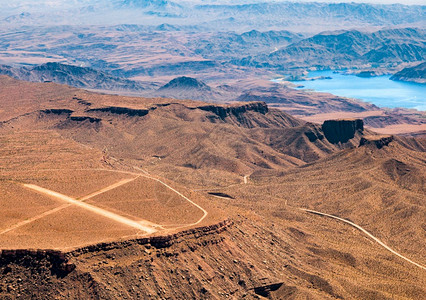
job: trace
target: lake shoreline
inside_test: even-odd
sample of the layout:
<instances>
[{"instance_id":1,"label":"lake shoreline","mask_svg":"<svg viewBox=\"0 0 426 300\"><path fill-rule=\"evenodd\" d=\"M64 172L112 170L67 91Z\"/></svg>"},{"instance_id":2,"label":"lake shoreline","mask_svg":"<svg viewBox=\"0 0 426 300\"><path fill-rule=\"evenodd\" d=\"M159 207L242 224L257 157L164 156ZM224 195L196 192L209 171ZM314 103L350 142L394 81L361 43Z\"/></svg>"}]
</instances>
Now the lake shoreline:
<instances>
[{"instance_id":1,"label":"lake shoreline","mask_svg":"<svg viewBox=\"0 0 426 300\"><path fill-rule=\"evenodd\" d=\"M426 85L412 82L398 81L390 80L391 75L382 75L370 77L360 77L353 74L346 74L339 72L330 70L326 71L316 71L310 72L307 76L308 80L289 81L295 89L302 90L311 90L315 92L324 92L343 97L351 98L370 103L382 108L400 108L415 109L421 111L426 111ZM283 81L283 79L275 79L274 82L278 82Z\"/></svg>"}]
</instances>

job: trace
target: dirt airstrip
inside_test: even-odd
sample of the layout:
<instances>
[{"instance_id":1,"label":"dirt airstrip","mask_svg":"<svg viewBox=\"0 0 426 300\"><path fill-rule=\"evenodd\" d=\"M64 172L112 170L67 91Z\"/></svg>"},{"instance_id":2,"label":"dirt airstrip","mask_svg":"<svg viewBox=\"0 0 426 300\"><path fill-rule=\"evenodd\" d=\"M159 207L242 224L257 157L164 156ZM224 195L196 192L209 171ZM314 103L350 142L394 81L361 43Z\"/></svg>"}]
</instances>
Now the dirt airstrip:
<instances>
[{"instance_id":1,"label":"dirt airstrip","mask_svg":"<svg viewBox=\"0 0 426 300\"><path fill-rule=\"evenodd\" d=\"M321 126L305 123L259 103L228 107L161 99L128 98L88 93L51 84L32 84L11 82L0 105L0 298L12 299L19 294L24 298L111 299L190 299L257 298L264 296L275 299L421 299L424 294L425 270L412 263L424 266L424 183L425 141L407 138L369 139L371 132L358 130L346 148L329 142ZM322 216L299 209L321 212Z\"/></svg>"},{"instance_id":2,"label":"dirt airstrip","mask_svg":"<svg viewBox=\"0 0 426 300\"><path fill-rule=\"evenodd\" d=\"M73 142L65 141L52 133L30 132L21 132L17 135L2 135L2 146L0 150L0 160L2 167L0 174L0 191L3 195L0 199L0 249L20 249L25 248L38 249L66 249L136 235L140 236L151 234L162 235L176 230L209 224L223 219L214 212L209 214L212 209L207 203L204 196L177 186L163 179L146 174L141 168L126 171L113 169L102 161L102 153ZM81 158L73 159L74 155Z\"/></svg>"},{"instance_id":3,"label":"dirt airstrip","mask_svg":"<svg viewBox=\"0 0 426 300\"><path fill-rule=\"evenodd\" d=\"M18 201L11 205L8 198L2 198L1 204L4 212L1 217L0 248L4 249L25 248L50 248L59 249L80 246L87 243L95 243L110 239L133 235L144 235L156 233L165 233L165 229L184 228L200 224L209 215L207 211L175 189L158 179L144 174L96 169L98 170L60 170L38 171L39 179L23 183L10 183L5 187ZM79 197L73 198L61 192L66 189L58 187L58 182L39 186L41 181L46 181L46 174L52 178L59 177L62 172L68 175L75 174L73 185L78 187L80 179L89 178L93 172L93 178L100 178L103 174L107 179L113 172L118 181L106 187L98 186L96 191L92 191L95 185L87 184L70 195L86 195Z\"/></svg>"}]
</instances>

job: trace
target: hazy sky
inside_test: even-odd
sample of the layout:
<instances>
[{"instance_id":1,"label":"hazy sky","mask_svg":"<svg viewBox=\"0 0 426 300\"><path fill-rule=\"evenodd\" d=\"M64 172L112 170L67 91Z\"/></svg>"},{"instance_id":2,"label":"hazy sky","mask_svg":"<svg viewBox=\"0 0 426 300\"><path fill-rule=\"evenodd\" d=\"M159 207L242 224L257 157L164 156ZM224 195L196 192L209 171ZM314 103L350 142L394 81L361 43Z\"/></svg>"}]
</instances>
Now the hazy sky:
<instances>
[{"instance_id":1,"label":"hazy sky","mask_svg":"<svg viewBox=\"0 0 426 300\"><path fill-rule=\"evenodd\" d=\"M408 4L419 4L426 5L426 0L248 0L247 2L282 2L286 1L295 2L326 2L330 3L343 2L362 2L366 3L387 4L393 3ZM20 3L39 3L58 4L64 2L63 0L16 0L13 2ZM205 2L228 3L232 3L237 1L227 0L195 0L183 0L190 2ZM10 0L0 0L0 4L5 3L10 3ZM79 1L65 1L70 3L74 2L81 2ZM83 2L90 2L90 0L80 1ZM170 0L175 2L179 2L179 0ZM238 2L246 2L243 0L239 0ZM93 1L96 2L101 2L99 1Z\"/></svg>"},{"instance_id":2,"label":"hazy sky","mask_svg":"<svg viewBox=\"0 0 426 300\"><path fill-rule=\"evenodd\" d=\"M395 3L406 4L417 4L426 5L426 0L404 0L406 1L396 0L319 0L315 1L309 0L305 0L299 1L301 0L293 2L327 2L331 3L342 2L360 2L365 3L384 4L391 4Z\"/></svg>"},{"instance_id":3,"label":"hazy sky","mask_svg":"<svg viewBox=\"0 0 426 300\"><path fill-rule=\"evenodd\" d=\"M389 4L398 3L407 5L411 4L415 4L426 5L426 0L262 0L258 0L256 1L252 0L249 2L283 2L287 1L294 2L321 2L334 3L349 2L347 3L353 2L364 3L385 4ZM230 0L216 0L216 2L224 2L231 3L234 1ZM243 2L245 1L241 1L239 2Z\"/></svg>"},{"instance_id":4,"label":"hazy sky","mask_svg":"<svg viewBox=\"0 0 426 300\"><path fill-rule=\"evenodd\" d=\"M426 0L247 0L249 1L239 0L235 1L235 0L193 0L191 2L209 2L222 3L226 3L230 4L234 2L251 2L249 3L258 2L317 2L338 3L345 2L349 3L352 2L364 3L385 4L392 4L396 3L408 5L413 4L426 5ZM179 0L170 0L172 1L179 2ZM192 0L188 0L186 1L190 1Z\"/></svg>"},{"instance_id":5,"label":"hazy sky","mask_svg":"<svg viewBox=\"0 0 426 300\"><path fill-rule=\"evenodd\" d=\"M184 0L181 2L206 3L215 3L217 4L222 3L230 4L234 3L238 3L269 2L318 2L335 3L348 2L346 3L354 2L363 3L386 4L390 4L397 3L409 5L412 4L422 5L426 5L426 0L358 0L245 0L247 1L241 0ZM73 5L93 3L109 3L112 1L110 0L11 0L0 0L0 10L1 6L6 7L17 7L23 5L29 5L36 6L40 4L51 6L61 6L65 4L68 7L72 7ZM182 0L170 0L170 1L179 3Z\"/></svg>"}]
</instances>

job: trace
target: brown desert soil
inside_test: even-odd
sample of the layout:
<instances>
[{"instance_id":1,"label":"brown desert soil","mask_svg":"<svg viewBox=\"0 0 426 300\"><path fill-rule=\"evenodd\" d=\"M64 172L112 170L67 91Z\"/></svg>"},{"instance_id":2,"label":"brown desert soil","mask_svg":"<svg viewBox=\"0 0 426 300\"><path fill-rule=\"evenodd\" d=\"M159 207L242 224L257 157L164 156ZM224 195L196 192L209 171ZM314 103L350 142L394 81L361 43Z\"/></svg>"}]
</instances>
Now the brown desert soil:
<instances>
[{"instance_id":1,"label":"brown desert soil","mask_svg":"<svg viewBox=\"0 0 426 300\"><path fill-rule=\"evenodd\" d=\"M343 120L330 122L325 126L305 122L259 102L218 105L170 99L151 99L98 94L49 83L43 84L26 83L0 77L0 299L225 299L423 299L426 292L426 271L389 251L358 229L340 220L305 212L303 208L334 215L359 225L395 251L421 265L425 266L425 185L426 139L383 135L362 128L360 120ZM150 234L84 207L84 206L111 212L114 216L156 229ZM62 194L69 201L23 186L30 184ZM79 201L86 205L74 205L72 201Z\"/></svg>"}]
</instances>

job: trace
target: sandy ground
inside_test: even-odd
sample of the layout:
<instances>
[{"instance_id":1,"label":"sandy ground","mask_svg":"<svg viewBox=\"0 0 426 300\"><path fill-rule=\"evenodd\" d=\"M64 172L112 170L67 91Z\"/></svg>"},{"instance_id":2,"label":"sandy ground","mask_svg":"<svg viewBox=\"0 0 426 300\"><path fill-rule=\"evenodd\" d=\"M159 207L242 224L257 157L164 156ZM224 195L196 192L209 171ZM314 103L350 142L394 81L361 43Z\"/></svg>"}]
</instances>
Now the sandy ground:
<instances>
[{"instance_id":1,"label":"sandy ground","mask_svg":"<svg viewBox=\"0 0 426 300\"><path fill-rule=\"evenodd\" d=\"M124 236L131 234L145 235L165 230L162 226L152 222L151 220L168 220L165 225L171 230L199 225L208 216L208 211L184 195L176 189L163 181L150 175L124 171L104 170L104 174L113 173L132 175L133 178L122 179L117 182L81 197L75 198L45 188L37 185L28 183L18 184L14 198L20 199L19 193L25 192L28 198L35 198L35 204L41 207L41 211L33 210L39 214L24 215L19 219L7 217L16 213L12 206L8 209L12 212L2 216L8 226L0 229L0 248L7 248L26 245L29 241L33 242L33 247L44 248L52 245L67 248L77 246L76 242L82 243L82 237L75 239L74 234L81 231L79 223L67 222L58 224L58 220L63 219L63 215L76 208L84 210L88 217L84 222L91 225L92 231L99 231L96 235L88 236L90 241L99 237L99 241L112 238L118 238L115 233L111 236L105 226L112 229L118 224L128 228L125 232ZM53 221L54 224L49 233L50 238L46 240L40 239L34 241L33 237L29 239L24 238L39 226L43 227ZM67 234L70 238L68 243L61 241L64 237L61 228L65 223L67 227ZM62 171L50 171L50 175L54 178ZM99 217L110 220L105 225L104 221L97 223ZM144 179L134 185L130 185L141 177ZM7 204L9 199L2 198L1 203ZM58 235L58 244L56 245L53 236ZM26 210L33 211L31 206L25 205ZM150 220L144 219L140 216L148 216ZM93 170L94 173L98 173L102 170ZM16 240L12 237L19 238L20 242ZM48 197L45 201L43 195ZM79 170L86 172L91 170ZM33 192L28 195L27 191ZM49 204L43 207L44 203ZM13 192L13 188L8 190ZM43 201L37 199L41 197ZM53 203L48 199L52 199ZM137 232L133 232L136 228Z\"/></svg>"},{"instance_id":2,"label":"sandy ground","mask_svg":"<svg viewBox=\"0 0 426 300\"><path fill-rule=\"evenodd\" d=\"M305 116L297 115L295 116L306 121L316 123L321 123L325 121L326 120L334 119L353 118L363 118L373 116L380 116L384 115L384 111L378 110L380 111L376 111L354 112L336 112L319 114L315 114L310 116Z\"/></svg>"},{"instance_id":3,"label":"sandy ground","mask_svg":"<svg viewBox=\"0 0 426 300\"><path fill-rule=\"evenodd\" d=\"M216 215L203 195L193 192L159 177L150 175L141 168L133 171L113 170L104 161L104 154L97 150L63 138L51 132L32 131L7 134L1 134L0 157L0 237L0 249L35 248L67 249L79 246L120 239L130 236L153 234L164 234L195 226L215 223L224 219L223 215Z\"/></svg>"},{"instance_id":4,"label":"sandy ground","mask_svg":"<svg viewBox=\"0 0 426 300\"><path fill-rule=\"evenodd\" d=\"M89 204L74 199L56 192L48 190L38 186L29 184L25 184L24 186L35 191L54 197L68 203L82 208L99 215L103 216L112 220L123 224L146 232L147 233L153 233L157 231L151 227L144 226L139 223L111 212Z\"/></svg>"},{"instance_id":5,"label":"sandy ground","mask_svg":"<svg viewBox=\"0 0 426 300\"><path fill-rule=\"evenodd\" d=\"M382 128L371 128L371 130L381 134L404 134L420 132L426 132L426 124L417 125L411 124L398 124L394 125L390 125Z\"/></svg>"}]
</instances>

